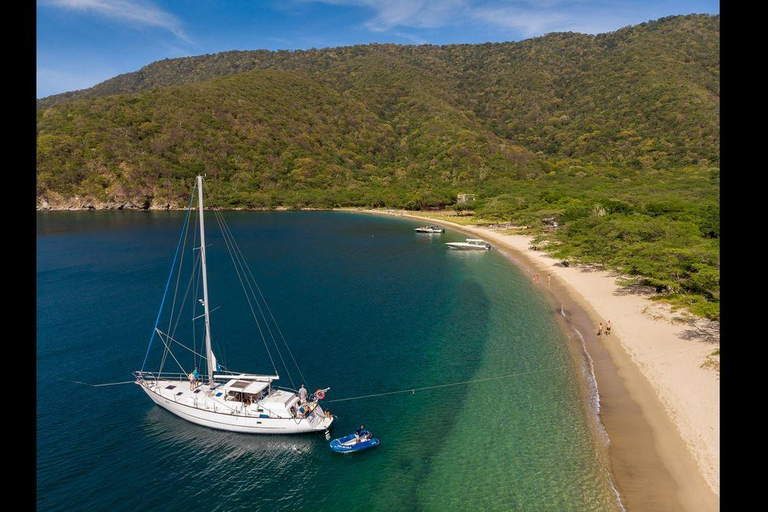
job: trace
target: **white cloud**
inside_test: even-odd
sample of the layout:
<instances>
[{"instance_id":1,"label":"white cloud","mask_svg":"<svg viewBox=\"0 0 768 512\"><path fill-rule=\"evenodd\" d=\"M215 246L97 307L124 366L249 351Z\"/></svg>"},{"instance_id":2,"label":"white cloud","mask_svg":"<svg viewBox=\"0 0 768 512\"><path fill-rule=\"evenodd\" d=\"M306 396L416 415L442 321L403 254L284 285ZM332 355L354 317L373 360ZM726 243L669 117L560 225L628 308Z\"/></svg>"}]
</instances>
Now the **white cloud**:
<instances>
[{"instance_id":1,"label":"white cloud","mask_svg":"<svg viewBox=\"0 0 768 512\"><path fill-rule=\"evenodd\" d=\"M72 10L84 11L133 24L164 29L169 31L179 38L189 42L190 40L181 27L181 23L176 16L161 9L147 0L44 0L44 4Z\"/></svg>"},{"instance_id":2,"label":"white cloud","mask_svg":"<svg viewBox=\"0 0 768 512\"><path fill-rule=\"evenodd\" d=\"M475 20L504 29L514 30L526 38L556 31L573 31L583 33L595 34L615 30L631 22L622 22L621 17L607 14L601 11L597 5L583 6L572 1L568 2L557 0L544 0L535 5L524 3L525 5L479 7L472 12L472 16ZM568 3L569 9L563 9L561 4ZM552 8L558 6L562 8Z\"/></svg>"},{"instance_id":3,"label":"white cloud","mask_svg":"<svg viewBox=\"0 0 768 512\"><path fill-rule=\"evenodd\" d=\"M418 28L434 28L444 26L455 21L456 16L473 3L472 0L311 0L328 4L366 7L374 11L374 17L365 22L366 27L375 31L387 31L396 26Z\"/></svg>"},{"instance_id":4,"label":"white cloud","mask_svg":"<svg viewBox=\"0 0 768 512\"><path fill-rule=\"evenodd\" d=\"M435 28L447 26L460 26L470 22L493 28L513 31L525 37L540 35L554 31L574 31L594 34L614 30L633 22L630 15L637 6L630 0L304 0L302 1L369 8L374 14L363 25L371 30L381 32L389 31L396 27L419 28Z\"/></svg>"}]
</instances>

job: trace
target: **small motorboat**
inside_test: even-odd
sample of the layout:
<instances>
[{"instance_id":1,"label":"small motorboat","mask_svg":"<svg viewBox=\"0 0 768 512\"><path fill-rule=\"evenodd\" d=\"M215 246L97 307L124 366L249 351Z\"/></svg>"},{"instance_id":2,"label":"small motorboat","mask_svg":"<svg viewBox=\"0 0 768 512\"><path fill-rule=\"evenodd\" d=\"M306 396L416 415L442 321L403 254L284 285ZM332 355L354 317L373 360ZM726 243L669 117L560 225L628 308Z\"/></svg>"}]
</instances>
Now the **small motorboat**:
<instances>
[{"instance_id":1,"label":"small motorboat","mask_svg":"<svg viewBox=\"0 0 768 512\"><path fill-rule=\"evenodd\" d=\"M369 432L365 432L359 436L359 441L355 434L351 434L340 438L334 439L330 442L330 448L336 452L343 453L349 453L363 450L377 446L380 442L379 439L373 437Z\"/></svg>"},{"instance_id":2,"label":"small motorboat","mask_svg":"<svg viewBox=\"0 0 768 512\"><path fill-rule=\"evenodd\" d=\"M490 244L481 239L471 239L467 238L465 242L450 242L445 244L451 249L464 250L489 250L493 247Z\"/></svg>"},{"instance_id":3,"label":"small motorboat","mask_svg":"<svg viewBox=\"0 0 768 512\"><path fill-rule=\"evenodd\" d=\"M435 225L425 225L427 226L422 226L414 229L415 232L420 233L444 233L445 229L439 226Z\"/></svg>"}]
</instances>

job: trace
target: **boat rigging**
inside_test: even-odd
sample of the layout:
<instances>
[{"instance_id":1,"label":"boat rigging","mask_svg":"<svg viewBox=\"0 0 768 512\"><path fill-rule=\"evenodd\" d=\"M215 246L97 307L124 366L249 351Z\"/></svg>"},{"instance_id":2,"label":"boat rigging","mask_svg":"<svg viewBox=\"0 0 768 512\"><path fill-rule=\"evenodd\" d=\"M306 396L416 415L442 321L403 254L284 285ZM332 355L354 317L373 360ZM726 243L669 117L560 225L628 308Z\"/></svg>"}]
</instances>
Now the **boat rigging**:
<instances>
[{"instance_id":1,"label":"boat rigging","mask_svg":"<svg viewBox=\"0 0 768 512\"><path fill-rule=\"evenodd\" d=\"M135 381L155 404L190 422L216 429L253 434L291 434L327 431L335 419L318 404L329 388L319 389L310 396L303 388L298 394L291 389L279 388L274 383L280 378L268 341L269 337L294 387L294 383L277 340L281 340L303 380L303 375L250 270L241 251L219 210L214 212L250 310L266 349L274 371L272 375L230 371L218 363L212 347L203 196L203 176L197 176L164 295L141 370L134 372ZM186 248L187 235L195 229L188 229L196 190L198 199L197 222L199 229L199 247L192 247L193 268L182 304L192 289L195 297L202 283L202 296L192 302L203 306L203 315L193 316L192 337L194 342L194 319L205 317L204 339L205 354L198 353L194 344L191 348L174 338L181 317L182 305L176 313L177 297L184 258L179 258L180 250ZM172 351L177 345L192 353L194 358L206 360L205 380L201 382L196 366L191 372ZM146 371L145 366L155 337L162 341L163 349L160 366L157 371ZM168 329L164 332L158 327L178 261L176 285L170 309ZM169 356L181 372L163 371Z\"/></svg>"}]
</instances>

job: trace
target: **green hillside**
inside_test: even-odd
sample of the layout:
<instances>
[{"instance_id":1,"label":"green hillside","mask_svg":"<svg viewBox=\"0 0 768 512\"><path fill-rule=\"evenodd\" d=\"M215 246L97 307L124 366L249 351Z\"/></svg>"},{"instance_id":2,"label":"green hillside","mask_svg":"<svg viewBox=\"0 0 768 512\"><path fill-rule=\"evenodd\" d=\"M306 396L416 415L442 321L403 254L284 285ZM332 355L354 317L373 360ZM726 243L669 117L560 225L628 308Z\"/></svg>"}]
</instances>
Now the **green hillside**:
<instances>
[{"instance_id":1,"label":"green hillside","mask_svg":"<svg viewBox=\"0 0 768 512\"><path fill-rule=\"evenodd\" d=\"M303 73L260 70L188 85L164 88L137 94L102 97L54 106L40 112L38 142L38 187L40 195L87 196L103 202L118 198L182 204L192 176L202 172L208 175L214 191L224 203L234 206L322 206L392 204L417 207L451 202L454 188L489 178L506 176L530 165L533 154L503 141L482 127L471 112L461 112L440 98L438 87L413 88L411 76L390 69L388 93L380 93L361 84L361 94L381 102L371 109L352 95L333 90ZM381 122L380 109L386 110L390 122ZM434 189L435 197L424 200Z\"/></svg>"},{"instance_id":2,"label":"green hillside","mask_svg":"<svg viewBox=\"0 0 768 512\"><path fill-rule=\"evenodd\" d=\"M185 204L192 176L206 172L216 203L234 207L275 207L391 206L415 209L452 206L458 192L476 193L475 214L480 220L516 223L543 235L560 256L616 267L653 285L670 285L676 300L702 314L717 318L719 295L719 16L693 15L666 18L596 36L560 32L520 42L437 46L368 45L303 51L248 51L159 61L85 90L38 100L38 205L54 207L175 207Z\"/></svg>"}]
</instances>

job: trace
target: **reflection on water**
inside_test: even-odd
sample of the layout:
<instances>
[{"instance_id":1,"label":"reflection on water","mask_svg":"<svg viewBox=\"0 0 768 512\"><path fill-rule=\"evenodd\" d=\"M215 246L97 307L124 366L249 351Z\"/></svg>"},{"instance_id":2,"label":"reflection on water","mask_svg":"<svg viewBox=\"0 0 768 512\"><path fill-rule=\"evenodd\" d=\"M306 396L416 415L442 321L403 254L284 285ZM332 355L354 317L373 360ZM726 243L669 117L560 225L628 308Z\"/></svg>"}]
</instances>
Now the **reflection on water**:
<instances>
[{"instance_id":1,"label":"reflection on water","mask_svg":"<svg viewBox=\"0 0 768 512\"><path fill-rule=\"evenodd\" d=\"M225 454L225 458L236 458L246 456L254 456L260 458L279 456L289 454L294 457L298 454L310 454L314 450L325 448L323 435L254 435L217 430L191 423L158 406L154 406L146 414L142 425L146 436L168 445L187 445L180 448L214 452L220 455Z\"/></svg>"},{"instance_id":2,"label":"reflection on water","mask_svg":"<svg viewBox=\"0 0 768 512\"><path fill-rule=\"evenodd\" d=\"M220 505L227 510L234 508L257 509L264 496L269 496L270 501L301 502L304 489L318 476L319 460L327 447L323 434L290 436L276 435L252 435L216 430L190 423L155 405L147 412L141 425L142 431L149 443L149 452L159 454L157 462L173 469L173 474L185 482L207 482L208 491L221 497ZM192 492L186 488L184 498L192 498L199 490ZM179 454L183 454L187 462L179 464Z\"/></svg>"}]
</instances>

